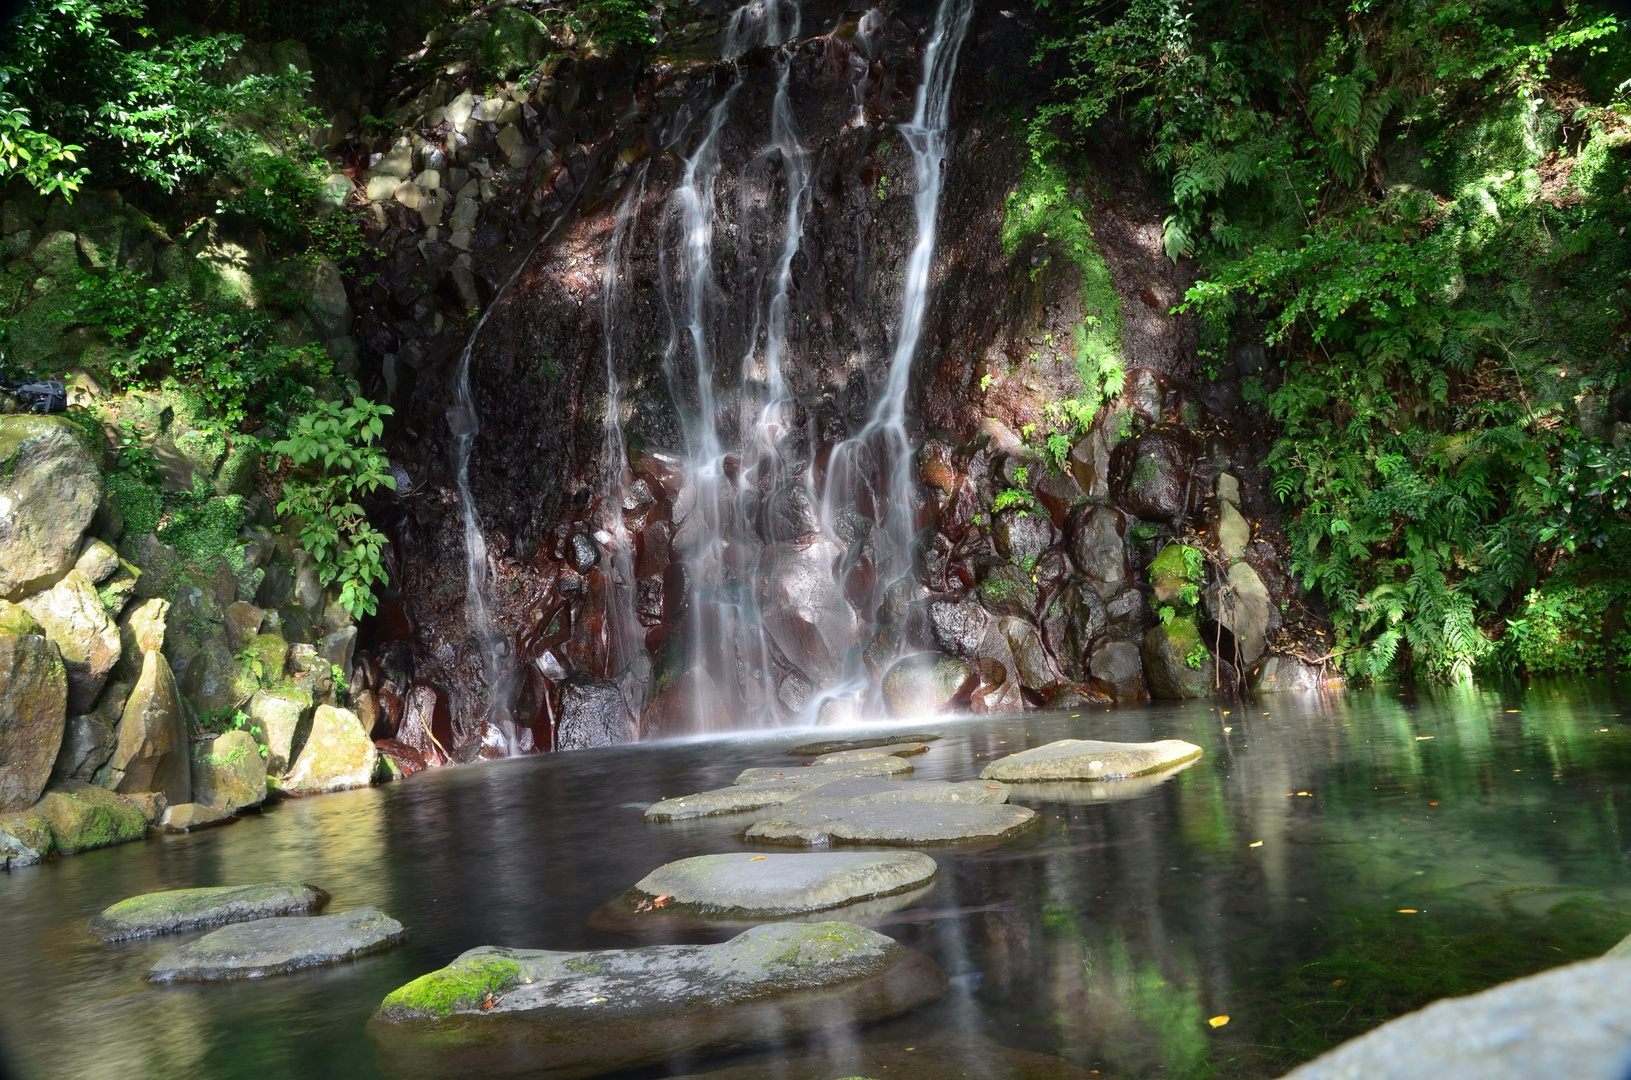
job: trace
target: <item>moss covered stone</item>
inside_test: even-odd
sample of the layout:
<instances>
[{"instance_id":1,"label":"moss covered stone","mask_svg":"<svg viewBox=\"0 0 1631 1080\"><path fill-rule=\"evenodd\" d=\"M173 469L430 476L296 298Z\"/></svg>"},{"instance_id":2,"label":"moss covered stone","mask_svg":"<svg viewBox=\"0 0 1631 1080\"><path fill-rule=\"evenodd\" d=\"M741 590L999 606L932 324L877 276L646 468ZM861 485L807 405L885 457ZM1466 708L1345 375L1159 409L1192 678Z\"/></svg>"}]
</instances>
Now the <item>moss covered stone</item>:
<instances>
[{"instance_id":1,"label":"moss covered stone","mask_svg":"<svg viewBox=\"0 0 1631 1080\"><path fill-rule=\"evenodd\" d=\"M136 804L110 791L84 783L68 782L62 789L48 792L40 802L39 809L49 823L57 850L67 854L136 840L146 836L148 819Z\"/></svg>"},{"instance_id":2,"label":"moss covered stone","mask_svg":"<svg viewBox=\"0 0 1631 1080\"><path fill-rule=\"evenodd\" d=\"M187 931L270 917L309 914L322 908L330 898L324 890L305 883L269 882L250 885L177 889L139 895L112 905L96 916L90 924L91 931L105 941Z\"/></svg>"},{"instance_id":3,"label":"moss covered stone","mask_svg":"<svg viewBox=\"0 0 1631 1080\"><path fill-rule=\"evenodd\" d=\"M0 867L7 868L30 865L41 861L55 851L55 841L49 820L36 808L0 815Z\"/></svg>"},{"instance_id":4,"label":"moss covered stone","mask_svg":"<svg viewBox=\"0 0 1631 1080\"><path fill-rule=\"evenodd\" d=\"M1199 557L1203 555L1199 550L1182 544L1167 544L1150 564L1149 574L1156 598L1160 603L1170 605L1179 603L1182 599L1183 585L1199 582L1200 574L1191 572L1191 564L1205 566Z\"/></svg>"},{"instance_id":5,"label":"moss covered stone","mask_svg":"<svg viewBox=\"0 0 1631 1080\"><path fill-rule=\"evenodd\" d=\"M457 1011L479 1009L484 1002L521 984L523 978L519 964L509 956L509 950L495 949L464 954L447 967L420 977L394 991L383 1000L382 1011L436 1018L445 1017Z\"/></svg>"}]
</instances>

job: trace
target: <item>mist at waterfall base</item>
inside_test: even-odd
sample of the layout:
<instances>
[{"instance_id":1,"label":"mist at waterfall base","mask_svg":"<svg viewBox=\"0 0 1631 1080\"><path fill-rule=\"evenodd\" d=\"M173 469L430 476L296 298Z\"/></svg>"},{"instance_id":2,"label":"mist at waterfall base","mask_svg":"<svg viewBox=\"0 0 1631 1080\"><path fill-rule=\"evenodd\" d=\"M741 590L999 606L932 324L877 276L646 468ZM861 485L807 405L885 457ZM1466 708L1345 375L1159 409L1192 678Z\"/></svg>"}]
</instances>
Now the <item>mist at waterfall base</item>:
<instances>
[{"instance_id":1,"label":"mist at waterfall base","mask_svg":"<svg viewBox=\"0 0 1631 1080\"><path fill-rule=\"evenodd\" d=\"M660 363L684 438L677 462L683 474L672 547L683 568L684 612L675 628L688 657L682 683L700 728L718 731L806 722L853 723L883 714L876 678L903 649L898 635L879 615L918 597L912 548L918 513L907 411L908 386L929 305L954 76L974 7L972 0L941 0L926 34L911 119L894 126L912 161L916 236L905 266L892 354L870 360L887 378L874 389L865 426L820 452L814 417L790 380L790 296L812 196L811 151L803 145L790 102L794 50L803 25L796 0L753 0L725 18L719 46L730 76L684 105L663 135L664 150L683 161L682 179L660 201L646 186L647 162L622 181L599 276L606 400L594 536L606 582L604 665L640 735L657 670L638 611L634 541L621 510L633 481L625 425L624 383L647 343L628 339L624 307L631 292L626 247L644 212L658 218L660 287L671 333ZM752 50L769 50L775 81L767 142L760 154L767 200L780 207L775 261L750 268L733 287L756 294L745 353L721 356L715 243L720 139L731 123L744 82L734 63ZM481 655L484 718L510 753L532 748L531 732L512 712L520 665L534 662L552 679L567 672L554 654L523 658L489 612L492 569L473 490L469 462L480 422L469 386L470 359L486 320L484 315L460 358L457 401L450 414L466 563L465 617ZM855 74L857 108L851 127L868 124L860 88L869 76L864 63ZM859 22L859 43L882 19L875 10Z\"/></svg>"},{"instance_id":2,"label":"mist at waterfall base","mask_svg":"<svg viewBox=\"0 0 1631 1080\"><path fill-rule=\"evenodd\" d=\"M1287 697L1225 716L1202 702L1095 714L973 718L930 725L944 737L915 761L917 778L970 778L992 758L1062 737L1189 738L1207 751L1191 768L1137 787L1016 793L1044 819L1027 837L997 846L934 849L941 870L928 895L869 924L936 959L952 983L941 1001L892 1021L785 1046L631 1074L652 1077L744 1068L728 1077L944 1076L907 1067L914 1053L954 1051L989 1080L1008 1077L1002 1047L1051 1055L1121 1078L1270 1078L1329 1045L1434 999L1601 952L1631 928L1631 874L1622 853L1631 794L1631 683L1575 682L1508 694L1444 690L1416 698L1385 688L1332 700ZM648 826L640 808L661 796L727 783L743 766L788 763L784 750L807 736L784 731L525 758L426 774L402 784L277 804L228 828L94 851L0 876L0 1057L24 1080L61 1076L212 1080L378 1075L364 1024L385 993L481 944L576 950L660 941L588 930L590 914L661 863L693 855L743 850L741 816ZM84 929L101 907L141 891L261 880L311 881L333 893L332 912L373 904L401 920L412 935L402 950L329 969L235 984L156 987L141 978L156 957L192 935L101 946ZM861 1071L882 1056L889 1071Z\"/></svg>"}]
</instances>

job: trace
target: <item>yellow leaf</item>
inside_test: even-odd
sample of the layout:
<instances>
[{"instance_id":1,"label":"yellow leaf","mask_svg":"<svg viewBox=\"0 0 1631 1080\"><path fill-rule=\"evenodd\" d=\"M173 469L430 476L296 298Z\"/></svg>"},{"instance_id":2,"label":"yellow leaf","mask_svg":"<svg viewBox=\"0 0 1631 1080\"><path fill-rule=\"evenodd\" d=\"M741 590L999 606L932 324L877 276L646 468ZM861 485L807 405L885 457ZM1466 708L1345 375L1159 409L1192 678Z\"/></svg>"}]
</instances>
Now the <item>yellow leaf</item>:
<instances>
[{"instance_id":1,"label":"yellow leaf","mask_svg":"<svg viewBox=\"0 0 1631 1080\"><path fill-rule=\"evenodd\" d=\"M761 861L765 860L768 856L762 855L752 857L749 861Z\"/></svg>"},{"instance_id":2,"label":"yellow leaf","mask_svg":"<svg viewBox=\"0 0 1631 1080\"><path fill-rule=\"evenodd\" d=\"M1250 848L1255 848L1263 846L1263 841L1259 840L1251 843L1249 845Z\"/></svg>"},{"instance_id":3,"label":"yellow leaf","mask_svg":"<svg viewBox=\"0 0 1631 1080\"><path fill-rule=\"evenodd\" d=\"M1229 1023L1230 1017L1226 1014L1222 1014L1208 1019L1209 1026L1215 1029L1224 1026Z\"/></svg>"},{"instance_id":4,"label":"yellow leaf","mask_svg":"<svg viewBox=\"0 0 1631 1080\"><path fill-rule=\"evenodd\" d=\"M1398 909L1398 913L1409 914L1413 914L1418 913L1418 909L1410 908L1402 908Z\"/></svg>"}]
</instances>

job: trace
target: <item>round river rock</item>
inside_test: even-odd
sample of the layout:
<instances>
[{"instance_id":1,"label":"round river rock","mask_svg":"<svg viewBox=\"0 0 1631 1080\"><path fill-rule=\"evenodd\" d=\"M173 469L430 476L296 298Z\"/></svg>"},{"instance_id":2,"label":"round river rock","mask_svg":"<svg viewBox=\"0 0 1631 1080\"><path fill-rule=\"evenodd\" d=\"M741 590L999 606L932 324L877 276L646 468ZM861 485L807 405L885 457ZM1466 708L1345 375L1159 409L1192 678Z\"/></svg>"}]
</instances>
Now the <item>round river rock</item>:
<instances>
[{"instance_id":1,"label":"round river rock","mask_svg":"<svg viewBox=\"0 0 1631 1080\"><path fill-rule=\"evenodd\" d=\"M1001 840L1021 832L1039 819L1030 808L1003 804L923 803L868 805L823 804L817 801L809 804L785 805L758 819L745 833L748 840L797 846L824 846L843 843L910 846Z\"/></svg>"},{"instance_id":2,"label":"round river rock","mask_svg":"<svg viewBox=\"0 0 1631 1080\"><path fill-rule=\"evenodd\" d=\"M991 763L980 773L983 779L1013 782L1113 780L1147 774L1188 762L1201 756L1202 748L1181 740L1169 739L1148 743L1119 743L1090 740L1061 740L1014 754Z\"/></svg>"},{"instance_id":3,"label":"round river rock","mask_svg":"<svg viewBox=\"0 0 1631 1080\"><path fill-rule=\"evenodd\" d=\"M825 853L754 855L746 853L715 854L684 859L660 867L633 886L634 899L669 897L672 903L712 914L736 916L777 916L824 910L907 891L930 882L939 869L933 859L916 851L891 853Z\"/></svg>"},{"instance_id":4,"label":"round river rock","mask_svg":"<svg viewBox=\"0 0 1631 1080\"><path fill-rule=\"evenodd\" d=\"M385 951L406 940L407 934L401 924L373 907L366 907L342 914L323 916L270 918L224 927L167 953L150 969L147 978L155 982L192 982L235 980L282 974L336 963Z\"/></svg>"}]
</instances>

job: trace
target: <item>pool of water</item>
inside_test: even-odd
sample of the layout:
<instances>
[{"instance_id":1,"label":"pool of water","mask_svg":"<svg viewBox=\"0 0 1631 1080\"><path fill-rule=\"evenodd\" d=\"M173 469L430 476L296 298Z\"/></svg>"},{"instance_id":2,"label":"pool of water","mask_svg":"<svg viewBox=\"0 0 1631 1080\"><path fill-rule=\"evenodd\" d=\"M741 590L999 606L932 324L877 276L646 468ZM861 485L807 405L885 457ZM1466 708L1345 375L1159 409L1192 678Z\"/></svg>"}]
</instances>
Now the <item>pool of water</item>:
<instances>
[{"instance_id":1,"label":"pool of water","mask_svg":"<svg viewBox=\"0 0 1631 1080\"><path fill-rule=\"evenodd\" d=\"M1039 1075L1000 1062L1003 1048L1055 1056L1106 1078L1271 1077L1345 1039L1428 1001L1599 953L1631 929L1631 704L1631 684L1576 681L1501 690L1370 691L1327 700L1275 698L1223 707L1205 702L1105 712L966 719L912 726L943 735L915 764L915 779L971 779L992 758L1063 737L1185 738L1206 748L1202 760L1156 784L1023 795L1045 820L1022 839L993 847L933 850L942 870L928 896L869 925L935 957L952 980L947 997L906 1017L814 1043L649 1070L640 1076L848 1077L869 1061L881 1076L944 1076L946 1048L991 1056L968 1076ZM0 1059L19 1078L251 1078L379 1075L364 1023L387 991L479 944L575 950L638 943L588 926L593 910L669 859L744 848L741 817L647 826L640 809L658 798L725 784L744 766L791 762L784 752L810 734L785 733L567 754L428 773L388 787L281 803L224 828L102 850L0 875ZM332 893L331 912L374 904L405 923L412 940L400 950L337 968L241 984L153 987L143 972L181 937L99 946L84 929L100 908L141 891L271 879L311 881Z\"/></svg>"}]
</instances>

